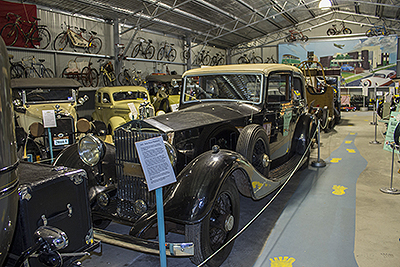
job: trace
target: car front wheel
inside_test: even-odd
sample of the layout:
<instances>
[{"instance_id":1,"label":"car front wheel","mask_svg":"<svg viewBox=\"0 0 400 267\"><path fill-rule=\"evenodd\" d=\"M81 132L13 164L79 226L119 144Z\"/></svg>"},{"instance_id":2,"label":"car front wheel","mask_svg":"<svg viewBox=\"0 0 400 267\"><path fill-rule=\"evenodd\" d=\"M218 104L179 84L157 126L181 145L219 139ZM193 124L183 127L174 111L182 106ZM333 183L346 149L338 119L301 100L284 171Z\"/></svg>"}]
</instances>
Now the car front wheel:
<instances>
[{"instance_id":1,"label":"car front wheel","mask_svg":"<svg viewBox=\"0 0 400 267\"><path fill-rule=\"evenodd\" d=\"M186 225L185 234L186 242L193 242L195 251L191 261L197 265L201 263L218 250L229 240L236 234L238 228L240 212L240 203L239 194L232 178L229 176L220 189L213 205L212 209L208 214L201 222L191 225ZM232 241L214 256L206 262L205 266L220 266L230 254L234 242Z\"/></svg>"}]
</instances>

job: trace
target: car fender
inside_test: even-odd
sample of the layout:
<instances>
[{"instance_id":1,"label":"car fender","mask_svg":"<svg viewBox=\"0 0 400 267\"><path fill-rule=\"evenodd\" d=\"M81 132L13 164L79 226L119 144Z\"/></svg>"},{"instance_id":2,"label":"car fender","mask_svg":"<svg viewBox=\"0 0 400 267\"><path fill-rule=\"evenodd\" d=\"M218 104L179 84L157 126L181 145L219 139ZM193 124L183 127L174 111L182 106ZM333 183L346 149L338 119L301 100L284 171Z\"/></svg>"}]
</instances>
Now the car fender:
<instances>
[{"instance_id":1,"label":"car fender","mask_svg":"<svg viewBox=\"0 0 400 267\"><path fill-rule=\"evenodd\" d=\"M218 192L222 186L226 179L234 179L236 186L240 193L255 200L260 199L271 193L284 183L284 180L273 181L268 179L263 176L240 154L234 151L222 149L214 151L208 151L200 155L189 163L177 176L177 182L173 184L171 188L164 193L164 214L165 220L181 224L194 224L199 222L205 218L211 210ZM135 222L130 232L134 236L142 236L157 220L157 215L155 211L150 214L148 213L144 215Z\"/></svg>"},{"instance_id":2,"label":"car fender","mask_svg":"<svg viewBox=\"0 0 400 267\"><path fill-rule=\"evenodd\" d=\"M127 122L126 120L119 116L114 116L110 118L108 124L111 128L113 131L118 127Z\"/></svg>"},{"instance_id":3,"label":"car fender","mask_svg":"<svg viewBox=\"0 0 400 267\"><path fill-rule=\"evenodd\" d=\"M316 127L312 127L313 123L313 119L311 114L307 113L306 114L302 114L299 118L297 123L296 126L293 138L293 148L295 152L301 155L304 154L312 137L314 133L312 129Z\"/></svg>"},{"instance_id":4,"label":"car fender","mask_svg":"<svg viewBox=\"0 0 400 267\"><path fill-rule=\"evenodd\" d=\"M202 220L208 213L211 209L216 196L224 181L230 177L230 175L234 170L239 168L244 159L241 155L235 152L227 150L220 150L217 152L207 151L190 162L177 176L177 182L173 187L164 202L165 215L173 220L177 220L186 224L188 223L192 224Z\"/></svg>"}]
</instances>

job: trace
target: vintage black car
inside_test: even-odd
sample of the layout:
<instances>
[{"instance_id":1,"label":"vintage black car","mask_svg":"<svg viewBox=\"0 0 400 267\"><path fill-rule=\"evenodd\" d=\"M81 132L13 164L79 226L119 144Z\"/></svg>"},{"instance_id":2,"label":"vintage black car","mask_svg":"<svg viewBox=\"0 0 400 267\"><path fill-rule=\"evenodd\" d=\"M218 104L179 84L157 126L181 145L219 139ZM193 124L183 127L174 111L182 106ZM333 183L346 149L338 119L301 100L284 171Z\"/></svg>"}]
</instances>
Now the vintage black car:
<instances>
[{"instance_id":1,"label":"vintage black car","mask_svg":"<svg viewBox=\"0 0 400 267\"><path fill-rule=\"evenodd\" d=\"M184 234L188 244L168 244L167 255L190 256L194 263L199 264L234 236L238 229L239 215L239 194L256 199L263 198L284 183L293 172L302 166L307 167L310 153L309 146L315 124L307 108L304 77L298 68L279 64L247 64L210 67L187 71L184 75L179 110L174 112L142 120L134 120L117 128L114 134L114 144L105 143L93 135L88 135L62 152L56 160L56 165L64 165L87 170L91 185L90 196L95 225L103 229L111 220L131 225L130 240L135 246L125 246L144 251L157 251L153 242L144 240L155 238L157 234L156 204L154 191L149 192L134 145L136 141L162 136L176 174L177 182L164 188L164 206L167 231ZM94 236L104 241L120 245L128 239L108 231L97 229ZM207 266L218 266L225 260L233 246L233 242L207 262Z\"/></svg>"}]
</instances>

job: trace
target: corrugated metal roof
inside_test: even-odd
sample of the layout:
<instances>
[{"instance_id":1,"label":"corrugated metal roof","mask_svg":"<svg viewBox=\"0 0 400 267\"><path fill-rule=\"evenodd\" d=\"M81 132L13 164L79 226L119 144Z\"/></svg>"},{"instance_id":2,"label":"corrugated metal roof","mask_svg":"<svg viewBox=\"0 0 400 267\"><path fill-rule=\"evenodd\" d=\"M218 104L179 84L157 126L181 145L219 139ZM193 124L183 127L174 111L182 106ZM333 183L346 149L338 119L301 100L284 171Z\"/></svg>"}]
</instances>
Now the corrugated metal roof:
<instances>
[{"instance_id":1,"label":"corrugated metal roof","mask_svg":"<svg viewBox=\"0 0 400 267\"><path fill-rule=\"evenodd\" d=\"M289 28L301 25L303 21L308 21L304 27L314 26L321 22L313 18L320 18L328 13L345 15L346 20L363 21L367 24L373 24L372 19L382 19L399 28L400 20L400 0L364 0L360 1L338 0L331 0L333 7L324 10L319 8L319 0L182 0L50 0L33 0L24 2L35 4L40 6L103 19L110 22L119 17L126 24L133 26L139 25L141 29L145 29L184 38L189 37L195 41L222 48L234 48L258 38L276 33Z\"/></svg>"}]
</instances>

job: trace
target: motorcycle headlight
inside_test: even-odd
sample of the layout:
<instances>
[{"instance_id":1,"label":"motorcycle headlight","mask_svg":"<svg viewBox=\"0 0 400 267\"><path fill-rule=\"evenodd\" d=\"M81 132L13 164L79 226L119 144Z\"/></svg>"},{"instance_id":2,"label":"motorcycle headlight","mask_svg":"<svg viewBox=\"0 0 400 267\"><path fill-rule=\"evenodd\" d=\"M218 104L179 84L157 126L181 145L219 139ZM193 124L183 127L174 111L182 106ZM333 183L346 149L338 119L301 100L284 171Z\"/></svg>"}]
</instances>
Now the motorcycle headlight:
<instances>
[{"instance_id":1,"label":"motorcycle headlight","mask_svg":"<svg viewBox=\"0 0 400 267\"><path fill-rule=\"evenodd\" d=\"M164 144L166 148L168 156L170 160L172 166L175 166L177 159L177 155L176 150L171 144L166 141L164 141Z\"/></svg>"},{"instance_id":2,"label":"motorcycle headlight","mask_svg":"<svg viewBox=\"0 0 400 267\"><path fill-rule=\"evenodd\" d=\"M105 147L101 140L96 137L92 135L86 135L86 136L80 139L78 143L78 152L81 159L84 163L90 166L94 166L95 165L104 157L105 153Z\"/></svg>"}]
</instances>

